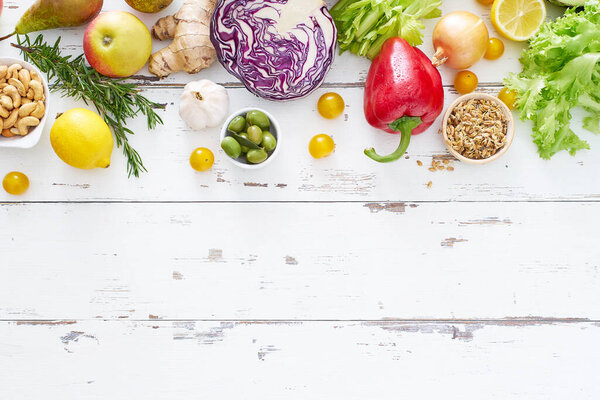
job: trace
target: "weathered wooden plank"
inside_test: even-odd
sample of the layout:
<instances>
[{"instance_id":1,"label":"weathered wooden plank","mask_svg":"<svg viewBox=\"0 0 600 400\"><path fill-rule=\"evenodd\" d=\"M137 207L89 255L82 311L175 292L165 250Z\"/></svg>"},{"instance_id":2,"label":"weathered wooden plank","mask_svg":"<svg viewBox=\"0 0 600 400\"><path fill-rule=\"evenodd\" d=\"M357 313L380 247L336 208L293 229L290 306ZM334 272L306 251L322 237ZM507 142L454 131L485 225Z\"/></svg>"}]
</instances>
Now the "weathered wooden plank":
<instances>
[{"instance_id":1,"label":"weathered wooden plank","mask_svg":"<svg viewBox=\"0 0 600 400\"><path fill-rule=\"evenodd\" d=\"M593 148L572 157L564 152L549 161L540 160L530 137L530 125L519 121L513 146L502 160L485 166L475 166L452 162L444 166L452 166L454 171L429 171L432 161L453 160L438 134L439 124L435 124L426 132L413 138L406 159L392 164L377 164L363 155L363 148L373 145L381 152L391 151L398 145L399 137L378 131L367 124L362 114L362 88L347 88L340 91L348 103L346 114L335 121L324 120L316 111L317 99L324 89L305 99L295 102L292 109L289 103L273 103L258 99L243 89L229 89L232 111L249 106L264 107L278 118L283 130L279 158L266 168L255 171L242 170L231 164L219 147L219 128L198 132L190 131L178 115L178 103L181 89L156 89L145 91L149 98L167 103L167 111L161 112L166 124L149 133L142 117L129 125L137 134L130 140L142 156L150 172L137 179L127 179L125 161L119 149L114 148L112 166L106 170L81 171L67 166L55 156L49 141L50 120L39 145L31 150L1 149L0 176L11 170L19 170L28 174L33 185L24 196L13 197L0 190L0 201L82 201L95 200L132 201L226 201L247 200L340 201L344 200L377 201L394 200L411 201L600 200L600 158L594 154L600 149L600 136L582 132ZM320 132L333 135L337 145L335 154L324 160L313 160L307 149L310 138ZM188 158L192 150L199 146L210 147L216 154L216 164L210 172L198 173L189 168ZM82 104L55 96L50 116ZM457 94L447 91L446 103L453 101ZM494 94L498 89L489 88Z\"/></svg>"},{"instance_id":2,"label":"weathered wooden plank","mask_svg":"<svg viewBox=\"0 0 600 400\"><path fill-rule=\"evenodd\" d=\"M449 158L434 125L428 133L414 139L409 154L411 159L392 166L376 165L362 155L362 149L372 144L383 151L394 147L398 138L377 132L366 124L362 115L362 89L345 87L360 82L366 71L366 63L353 56L344 56L331 73L340 75L329 80L346 99L348 106L346 117L337 121L325 121L318 116L315 109L316 98L327 89L321 90L307 99L292 103L294 112L290 111L290 103L278 104L257 99L243 89L230 89L233 109L251 105L265 107L276 113L286 130L285 141L286 150L281 159L268 168L258 172L241 171L230 165L220 150L215 168L209 173L197 174L188 167L187 158L192 149L199 145L206 145L216 151L218 147L218 128L202 133L190 133L177 115L177 106L181 88L147 91L148 97L168 103L165 127L148 134L143 120L132 122L132 126L139 135L131 140L143 156L151 172L139 180L127 180L124 174L125 162L118 149L113 155L113 167L106 171L78 171L65 166L54 156L47 138L50 122L40 145L29 151L3 149L0 161L0 174L13 170L23 170L29 174L34 185L24 197L14 198L0 190L0 201L80 201L108 199L113 201L222 200L299 200L303 201L360 200L376 201L400 199L405 201L490 200L597 200L600 196L600 180L595 173L599 160L590 152L582 153L574 159L562 153L550 162L539 160L528 137L530 129L527 124L518 124L519 135L511 152L501 163L481 168L456 164L454 173L432 173L427 170L432 161ZM338 144L336 155L327 160L313 161L305 150L310 137L321 132L332 134ZM83 27L43 32L49 40L63 34L67 49L80 44ZM491 68L485 61L480 64L482 70L494 72L519 69L507 60L516 58L518 45L508 46L507 57L497 64L503 68ZM10 1L5 3L4 21L14 21L32 1L18 2ZM474 2L464 4L446 2L445 11L464 7L484 15L486 9ZM52 114L81 104L56 97ZM232 82L219 65L205 76L221 82ZM121 1L113 0L105 2L105 10L127 7ZM1 53L18 54L3 41L0 45ZM171 83L185 83L189 78L179 74ZM148 24L157 16L137 14ZM583 134L595 148L600 139ZM180 2L176 1L163 14L177 10ZM454 92L447 88L448 102L456 97ZM481 81L500 82L501 76L491 79L482 77ZM424 163L425 167L416 167L416 159ZM483 90L498 91L497 85ZM356 73L347 68L359 68ZM433 188L426 187L430 180Z\"/></svg>"},{"instance_id":3,"label":"weathered wooden plank","mask_svg":"<svg viewBox=\"0 0 600 400\"><path fill-rule=\"evenodd\" d=\"M551 323L533 321L396 323L376 322L209 322L179 321L115 322L85 321L74 323L45 325L15 322L0 322L0 398L21 400L65 398L129 400L133 398L156 399L175 398L260 399L357 399L440 398L456 400L468 398L545 400L550 398L597 399L600 391L595 379L600 363L600 326L596 323Z\"/></svg>"},{"instance_id":4,"label":"weathered wooden plank","mask_svg":"<svg viewBox=\"0 0 600 400\"><path fill-rule=\"evenodd\" d=\"M520 71L520 66L518 58L525 45L521 43L507 42L506 52L500 61L491 62L484 59L471 68L479 77L481 82L490 83L497 83L502 81L508 71ZM347 83L364 82L370 61L347 54L337 57L334 65L327 79L327 83ZM61 35L65 49L73 53L82 53L82 40L85 27L68 29L51 30L43 32L47 41L53 41ZM210 79L220 82L236 82L237 80L227 73L217 62L215 65L196 76L189 76L185 74L177 74L162 81L161 84L182 84L199 77ZM485 7L474 1L444 1L443 6L444 14L456 10L468 10L482 17L486 23L491 36L500 37L491 24L489 17L489 7ZM105 0L104 10L122 9L132 12L142 20L150 28L159 17L177 12L183 0L175 0L170 7L158 14L146 14L137 12L129 7L121 0ZM24 11L35 0L7 0L5 4L5 15L1 18L5 21L16 21ZM437 20L431 20L425 22L426 28L422 50L431 57L434 53L431 41L431 36ZM456 71L442 66L440 70L445 84L452 84ZM8 43L0 43L0 53L10 55L18 55L17 51L8 47ZM558 7L548 5L549 15L554 16L558 15L563 11ZM153 46L155 51L167 45L155 40ZM146 68L141 71L142 75L151 77ZM327 0L328 5L336 4L334 0ZM6 23L4 30L9 30L10 23ZM149 80L146 84L153 84Z\"/></svg>"},{"instance_id":5,"label":"weathered wooden plank","mask_svg":"<svg viewBox=\"0 0 600 400\"><path fill-rule=\"evenodd\" d=\"M231 203L201 204L190 203L152 204L0 204L0 319L27 319L146 318L150 315L170 319L364 319L555 317L599 318L600 286L598 236L597 227L600 223L600 203Z\"/></svg>"}]
</instances>

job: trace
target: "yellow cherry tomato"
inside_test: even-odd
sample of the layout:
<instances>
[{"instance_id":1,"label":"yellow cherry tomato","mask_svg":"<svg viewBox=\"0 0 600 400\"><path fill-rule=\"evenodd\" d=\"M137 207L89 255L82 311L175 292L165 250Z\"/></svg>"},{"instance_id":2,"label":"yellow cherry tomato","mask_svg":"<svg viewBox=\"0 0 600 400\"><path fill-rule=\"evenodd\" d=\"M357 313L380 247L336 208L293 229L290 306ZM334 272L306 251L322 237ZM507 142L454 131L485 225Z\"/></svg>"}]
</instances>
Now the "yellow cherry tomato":
<instances>
[{"instance_id":1,"label":"yellow cherry tomato","mask_svg":"<svg viewBox=\"0 0 600 400\"><path fill-rule=\"evenodd\" d=\"M30 183L28 178L24 173L18 172L13 171L8 173L3 180L3 187L8 194L15 195L20 195L24 193L29 187Z\"/></svg>"},{"instance_id":2,"label":"yellow cherry tomato","mask_svg":"<svg viewBox=\"0 0 600 400\"><path fill-rule=\"evenodd\" d=\"M454 82L454 86L457 91L461 94L466 94L474 91L477 87L478 83L478 79L476 75L470 71L466 70L458 72L455 78Z\"/></svg>"},{"instance_id":3,"label":"yellow cherry tomato","mask_svg":"<svg viewBox=\"0 0 600 400\"><path fill-rule=\"evenodd\" d=\"M345 104L343 98L339 94L332 92L323 94L318 101L318 110L321 115L325 118L330 119L334 119L340 116L344 112Z\"/></svg>"},{"instance_id":4,"label":"yellow cherry tomato","mask_svg":"<svg viewBox=\"0 0 600 400\"><path fill-rule=\"evenodd\" d=\"M485 5L493 5L491 4L495 1L493 0L477 0L480 4Z\"/></svg>"},{"instance_id":5,"label":"yellow cherry tomato","mask_svg":"<svg viewBox=\"0 0 600 400\"><path fill-rule=\"evenodd\" d=\"M209 170L213 166L214 162L214 155L212 151L206 148L201 147L196 149L192 152L190 158L190 164L193 169L200 172Z\"/></svg>"},{"instance_id":6,"label":"yellow cherry tomato","mask_svg":"<svg viewBox=\"0 0 600 400\"><path fill-rule=\"evenodd\" d=\"M499 58L503 55L504 51L504 45L501 39L495 38L491 38L488 43L488 47L484 56L487 59L491 60L495 60Z\"/></svg>"},{"instance_id":7,"label":"yellow cherry tomato","mask_svg":"<svg viewBox=\"0 0 600 400\"><path fill-rule=\"evenodd\" d=\"M503 103L507 105L508 108L512 110L516 108L517 93L514 91L510 90L505 87L505 88L502 89L498 95L498 97Z\"/></svg>"},{"instance_id":8,"label":"yellow cherry tomato","mask_svg":"<svg viewBox=\"0 0 600 400\"><path fill-rule=\"evenodd\" d=\"M335 148L335 144L333 140L330 136L323 134L319 134L312 138L309 144L309 152L313 157L318 159L326 157L333 153Z\"/></svg>"}]
</instances>

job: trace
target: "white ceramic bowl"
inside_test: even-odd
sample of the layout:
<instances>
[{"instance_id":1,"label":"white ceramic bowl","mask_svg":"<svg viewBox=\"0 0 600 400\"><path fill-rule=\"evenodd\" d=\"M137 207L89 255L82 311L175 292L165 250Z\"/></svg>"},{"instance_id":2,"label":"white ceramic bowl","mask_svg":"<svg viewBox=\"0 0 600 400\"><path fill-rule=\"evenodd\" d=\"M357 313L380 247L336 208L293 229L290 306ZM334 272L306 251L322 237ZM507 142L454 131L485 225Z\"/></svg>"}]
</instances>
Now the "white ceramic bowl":
<instances>
[{"instance_id":1,"label":"white ceramic bowl","mask_svg":"<svg viewBox=\"0 0 600 400\"><path fill-rule=\"evenodd\" d=\"M277 141L277 146L275 149L263 163L255 164L246 163L241 157L237 159L232 158L221 150L225 155L227 159L237 166L244 169L258 169L263 167L270 163L277 155L281 146L281 129L279 124L273 115L266 111L266 110L255 107L248 107L239 110L230 115L225 122L221 130L220 137L220 143L227 135L227 129L231 121L236 117L241 115L244 116L250 111L254 110L263 112L269 118L271 125L269 132L274 136Z\"/></svg>"},{"instance_id":2,"label":"white ceramic bowl","mask_svg":"<svg viewBox=\"0 0 600 400\"><path fill-rule=\"evenodd\" d=\"M45 75L41 73L38 69L29 63L15 58L7 57L0 57L0 65L9 65L18 64L31 71L35 71L41 78L43 84L45 97L45 114L38 126L31 130L29 134L25 136L17 136L9 138L0 136L0 148L21 148L25 149L34 147L39 142L46 122L48 118L49 111L50 99L48 84L45 78Z\"/></svg>"},{"instance_id":3,"label":"white ceramic bowl","mask_svg":"<svg viewBox=\"0 0 600 400\"><path fill-rule=\"evenodd\" d=\"M512 112L510 110L501 100L494 96L484 93L479 93L475 92L461 96L454 101L448 108L443 116L442 131L443 139L446 146L455 158L463 162L473 164L485 164L496 160L506 153L511 145L515 134L514 120ZM456 151L451 145L447 135L447 121L452 111L461 103L473 99L481 99L490 101L499 106L507 121L507 136L505 145L492 156L485 159L472 159L465 157Z\"/></svg>"}]
</instances>

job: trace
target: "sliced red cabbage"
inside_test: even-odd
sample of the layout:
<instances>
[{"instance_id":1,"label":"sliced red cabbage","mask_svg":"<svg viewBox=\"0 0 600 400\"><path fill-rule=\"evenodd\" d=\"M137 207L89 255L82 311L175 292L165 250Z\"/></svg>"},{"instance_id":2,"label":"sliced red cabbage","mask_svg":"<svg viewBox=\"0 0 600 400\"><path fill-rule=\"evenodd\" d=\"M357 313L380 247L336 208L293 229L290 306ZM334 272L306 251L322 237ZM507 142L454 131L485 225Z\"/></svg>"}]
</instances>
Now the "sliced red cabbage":
<instances>
[{"instance_id":1,"label":"sliced red cabbage","mask_svg":"<svg viewBox=\"0 0 600 400\"><path fill-rule=\"evenodd\" d=\"M334 22L322 0L219 0L211 20L210 36L220 62L231 73L238 78L252 92L261 97L271 100L290 100L300 98L309 94L321 85L332 63L334 57L337 31Z\"/></svg>"}]
</instances>

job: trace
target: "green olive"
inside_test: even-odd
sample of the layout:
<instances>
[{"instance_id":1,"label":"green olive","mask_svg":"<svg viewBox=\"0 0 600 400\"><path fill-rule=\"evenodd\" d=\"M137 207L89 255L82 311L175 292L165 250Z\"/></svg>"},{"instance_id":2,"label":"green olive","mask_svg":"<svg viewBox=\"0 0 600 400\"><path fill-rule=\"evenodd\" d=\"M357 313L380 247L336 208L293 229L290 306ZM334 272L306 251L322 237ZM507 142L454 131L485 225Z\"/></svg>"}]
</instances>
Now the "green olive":
<instances>
[{"instance_id":1,"label":"green olive","mask_svg":"<svg viewBox=\"0 0 600 400\"><path fill-rule=\"evenodd\" d=\"M266 131L264 132L263 133L263 138L261 144L261 146L267 151L269 152L274 151L277 145L277 142L275 138L270 132Z\"/></svg>"},{"instance_id":2,"label":"green olive","mask_svg":"<svg viewBox=\"0 0 600 400\"><path fill-rule=\"evenodd\" d=\"M221 143L221 147L225 152L227 155L234 159L236 159L240 156L242 151L241 146L234 137L228 136L223 139Z\"/></svg>"},{"instance_id":3,"label":"green olive","mask_svg":"<svg viewBox=\"0 0 600 400\"><path fill-rule=\"evenodd\" d=\"M249 148L246 146L242 145L241 148L242 153L246 154L248 152ZM245 132L243 132L239 134L241 136L248 140L249 140L248 134Z\"/></svg>"},{"instance_id":4,"label":"green olive","mask_svg":"<svg viewBox=\"0 0 600 400\"><path fill-rule=\"evenodd\" d=\"M251 125L255 125L259 126L262 130L267 130L270 126L271 124L269 119L267 115L261 111L255 110L247 113L246 118Z\"/></svg>"},{"instance_id":5,"label":"green olive","mask_svg":"<svg viewBox=\"0 0 600 400\"><path fill-rule=\"evenodd\" d=\"M246 156L247 157L247 161L252 164L259 164L265 161L268 157L268 155L266 151L262 149L253 149L249 150Z\"/></svg>"},{"instance_id":6,"label":"green olive","mask_svg":"<svg viewBox=\"0 0 600 400\"><path fill-rule=\"evenodd\" d=\"M260 127L256 125L253 125L248 128L247 132L249 140L258 145L262 142L263 136L263 135L262 131Z\"/></svg>"},{"instance_id":7,"label":"green olive","mask_svg":"<svg viewBox=\"0 0 600 400\"><path fill-rule=\"evenodd\" d=\"M246 120L243 116L239 115L241 116L236 116L230 123L228 127L228 129L233 131L237 133L239 133L245 130L246 126Z\"/></svg>"}]
</instances>

